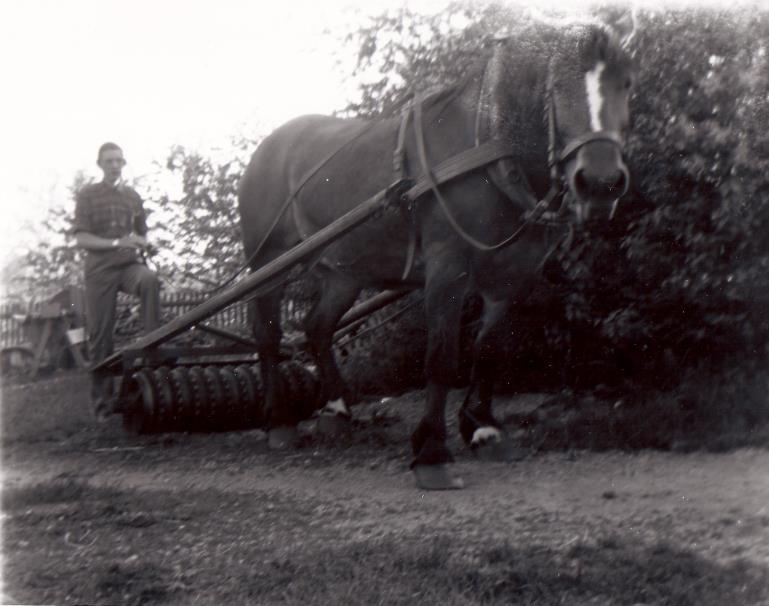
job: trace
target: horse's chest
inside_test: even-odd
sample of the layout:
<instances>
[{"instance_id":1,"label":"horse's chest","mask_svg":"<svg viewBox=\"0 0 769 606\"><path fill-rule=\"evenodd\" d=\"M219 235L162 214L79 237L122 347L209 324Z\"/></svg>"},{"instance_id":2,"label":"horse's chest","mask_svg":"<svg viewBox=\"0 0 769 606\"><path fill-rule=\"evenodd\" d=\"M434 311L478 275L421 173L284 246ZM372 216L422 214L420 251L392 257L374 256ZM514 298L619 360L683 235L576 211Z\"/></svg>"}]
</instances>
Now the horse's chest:
<instances>
[{"instance_id":1,"label":"horse's chest","mask_svg":"<svg viewBox=\"0 0 769 606\"><path fill-rule=\"evenodd\" d=\"M543 277L542 269L546 260L556 241L551 242L549 238L544 238L540 233L535 237L523 238L515 244L505 249L491 253L479 255L473 265L474 282L478 290L496 299L507 298L519 298L532 289Z\"/></svg>"}]
</instances>

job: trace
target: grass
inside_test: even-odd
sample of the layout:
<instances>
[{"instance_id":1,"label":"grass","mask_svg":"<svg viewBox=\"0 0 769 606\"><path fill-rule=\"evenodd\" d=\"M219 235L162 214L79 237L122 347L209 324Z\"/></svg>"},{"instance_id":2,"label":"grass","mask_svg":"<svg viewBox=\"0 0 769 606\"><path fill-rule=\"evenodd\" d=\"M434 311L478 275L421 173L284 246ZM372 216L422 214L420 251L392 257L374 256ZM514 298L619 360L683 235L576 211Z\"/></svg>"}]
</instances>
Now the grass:
<instances>
[{"instance_id":1,"label":"grass","mask_svg":"<svg viewBox=\"0 0 769 606\"><path fill-rule=\"evenodd\" d=\"M282 562L276 568L253 576L249 595L262 595L277 603L294 604L518 604L525 605L601 603L630 604L720 605L726 603L757 604L768 597L769 572L737 564L721 568L688 553L663 545L648 547L616 543L614 548L575 546L563 554L544 547L516 547L505 539L486 545L469 545L450 536L443 535L409 542L389 540L300 555Z\"/></svg>"},{"instance_id":2,"label":"grass","mask_svg":"<svg viewBox=\"0 0 769 606\"><path fill-rule=\"evenodd\" d=\"M664 541L648 544L625 533L586 537L567 545L532 543L502 534L482 536L425 526L375 537L349 536L344 528L311 524L316 514L312 503L299 502L275 493L234 494L200 490L183 496L167 491L126 491L94 487L82 482L57 479L6 492L4 504L8 513L4 552L12 557L7 572L11 596L47 603L82 602L127 605L152 604L185 604L386 605L441 604L447 606L469 605L642 604L686 606L755 605L769 602L769 569L742 561L720 564ZM78 503L76 508L49 510L39 507L53 503ZM19 538L23 537L24 553L18 553Z\"/></svg>"}]
</instances>

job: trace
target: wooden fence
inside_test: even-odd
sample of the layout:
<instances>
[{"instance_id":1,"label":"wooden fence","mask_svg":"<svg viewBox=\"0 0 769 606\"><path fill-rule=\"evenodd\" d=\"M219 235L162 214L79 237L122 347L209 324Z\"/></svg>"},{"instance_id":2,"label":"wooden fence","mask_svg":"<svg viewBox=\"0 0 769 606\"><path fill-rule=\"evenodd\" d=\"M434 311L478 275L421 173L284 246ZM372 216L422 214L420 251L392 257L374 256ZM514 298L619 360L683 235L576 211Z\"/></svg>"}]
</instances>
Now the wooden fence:
<instances>
[{"instance_id":1,"label":"wooden fence","mask_svg":"<svg viewBox=\"0 0 769 606\"><path fill-rule=\"evenodd\" d=\"M0 346L4 348L14 346L20 346L29 345L25 329L20 320L27 312L27 306L16 303L11 304L5 303L0 306Z\"/></svg>"},{"instance_id":2,"label":"wooden fence","mask_svg":"<svg viewBox=\"0 0 769 606\"><path fill-rule=\"evenodd\" d=\"M38 305L20 303L0 304L0 347L5 348L17 346L29 348L33 346L29 332L22 321L27 316L35 313ZM250 334L250 326L247 302L238 301L207 320L205 323L246 336ZM192 309L207 299L207 295L196 292L176 292L172 293L161 293L161 319L166 322ZM118 344L122 337L135 334L138 329L139 303L137 298L122 294L118 295L116 332ZM283 301L282 314L283 326L289 329L299 324L308 306L308 301L289 296Z\"/></svg>"}]
</instances>

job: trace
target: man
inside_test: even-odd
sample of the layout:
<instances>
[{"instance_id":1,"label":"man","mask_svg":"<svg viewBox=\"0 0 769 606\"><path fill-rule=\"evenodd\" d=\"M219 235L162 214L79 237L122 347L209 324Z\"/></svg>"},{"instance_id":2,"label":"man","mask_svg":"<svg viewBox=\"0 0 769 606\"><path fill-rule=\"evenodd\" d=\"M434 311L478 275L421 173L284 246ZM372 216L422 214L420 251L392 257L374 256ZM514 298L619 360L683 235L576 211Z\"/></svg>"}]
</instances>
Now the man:
<instances>
[{"instance_id":1,"label":"man","mask_svg":"<svg viewBox=\"0 0 769 606\"><path fill-rule=\"evenodd\" d=\"M125 161L121 148L113 143L105 143L99 148L97 162L104 175L102 181L83 187L76 196L74 232L78 246L86 251L85 271L86 320L88 331L90 356L93 364L99 363L113 352L113 333L116 317L116 299L118 290L139 296L141 302L143 330L147 333L159 325L159 297L160 285L157 275L142 262L144 251L148 249L146 220L141 197L132 189L122 183L122 171ZM92 377L91 399L96 419L102 422L110 412L107 405L113 393L113 382L110 377Z\"/></svg>"}]
</instances>

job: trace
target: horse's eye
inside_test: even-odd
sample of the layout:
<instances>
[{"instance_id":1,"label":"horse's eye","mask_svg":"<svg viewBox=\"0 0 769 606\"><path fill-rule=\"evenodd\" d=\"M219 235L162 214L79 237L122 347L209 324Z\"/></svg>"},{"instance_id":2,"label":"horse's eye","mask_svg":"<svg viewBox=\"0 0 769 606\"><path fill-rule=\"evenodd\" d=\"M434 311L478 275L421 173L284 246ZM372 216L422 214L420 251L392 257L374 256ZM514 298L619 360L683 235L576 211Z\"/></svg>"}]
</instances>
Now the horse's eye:
<instances>
[{"instance_id":1,"label":"horse's eye","mask_svg":"<svg viewBox=\"0 0 769 606\"><path fill-rule=\"evenodd\" d=\"M629 90L632 86L632 79L628 77L625 81L624 84L624 86L625 90Z\"/></svg>"}]
</instances>

